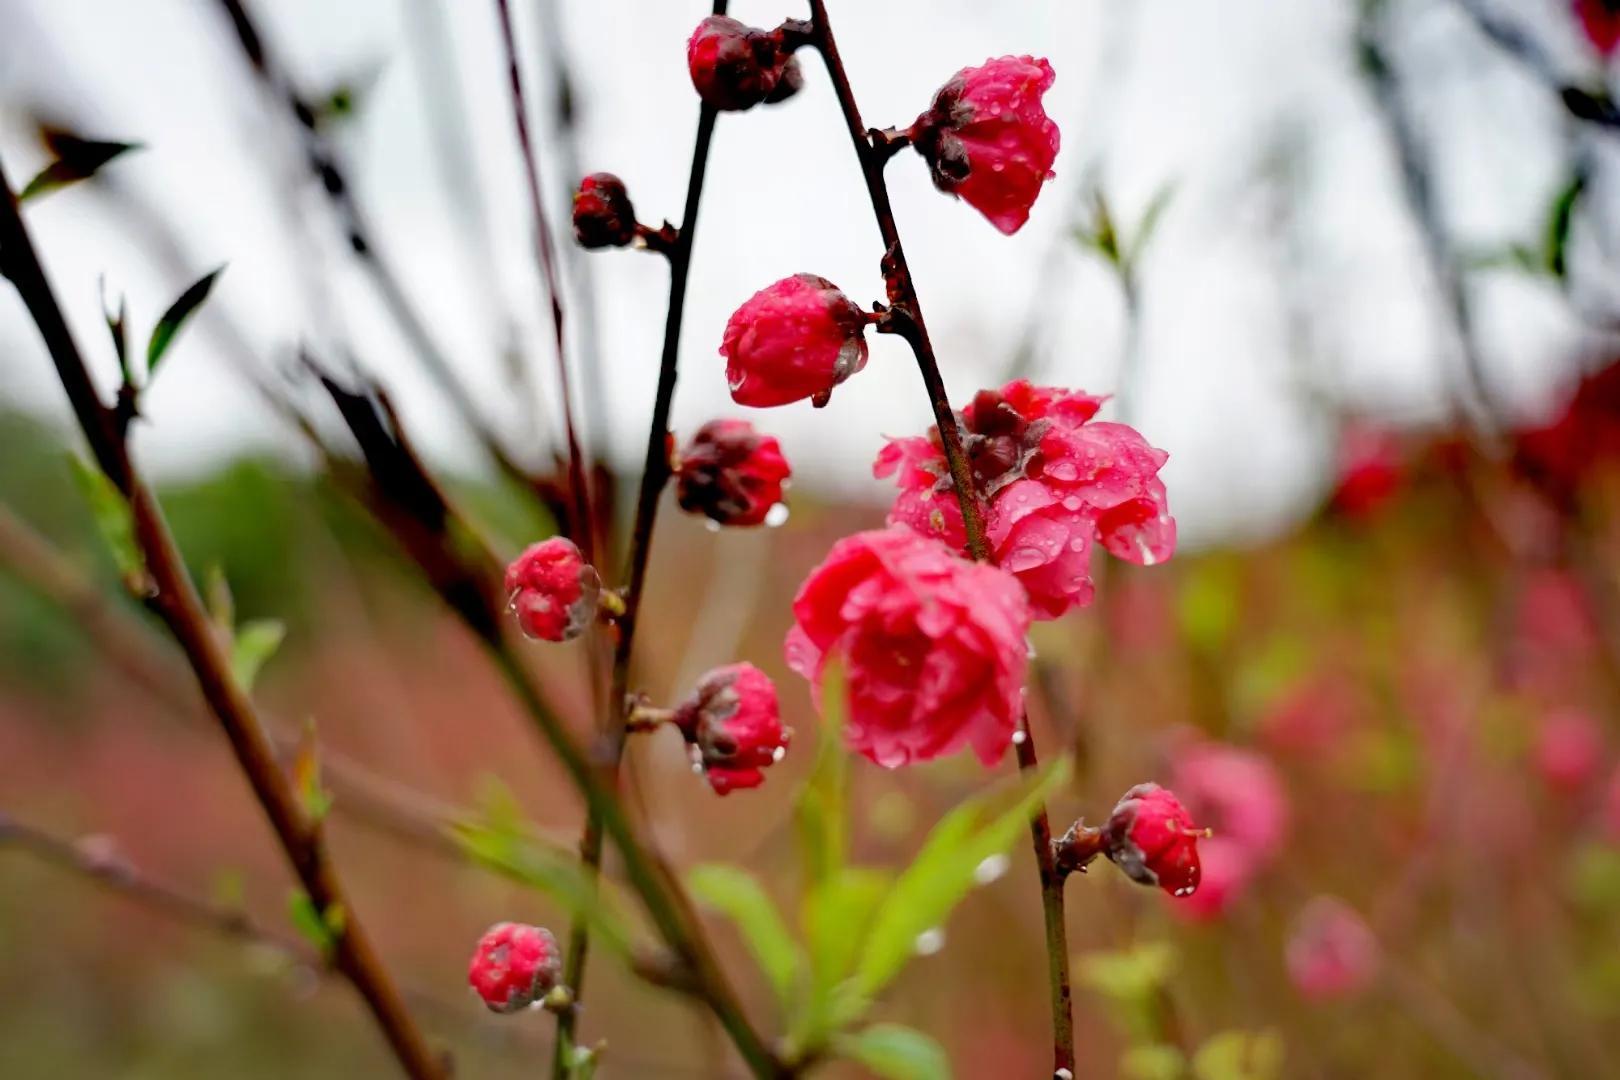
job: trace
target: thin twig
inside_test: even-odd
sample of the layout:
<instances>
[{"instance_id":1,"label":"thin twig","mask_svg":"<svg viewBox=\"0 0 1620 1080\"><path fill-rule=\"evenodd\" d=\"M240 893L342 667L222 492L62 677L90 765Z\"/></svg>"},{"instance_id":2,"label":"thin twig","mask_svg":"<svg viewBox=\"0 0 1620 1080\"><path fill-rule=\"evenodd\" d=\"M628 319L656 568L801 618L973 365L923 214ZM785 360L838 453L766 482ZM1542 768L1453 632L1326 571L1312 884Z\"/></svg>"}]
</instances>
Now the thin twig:
<instances>
[{"instance_id":1,"label":"thin twig","mask_svg":"<svg viewBox=\"0 0 1620 1080\"><path fill-rule=\"evenodd\" d=\"M1460 399L1486 433L1494 435L1503 428L1502 415L1483 359L1466 284L1443 217L1419 131L1404 97L1400 74L1382 42L1387 29L1387 4L1381 0L1365 0L1364 10L1356 31L1361 68L1371 87L1378 110L1395 145L1404 199L1420 232L1429 272L1440 293L1463 360L1465 387Z\"/></svg>"},{"instance_id":2,"label":"thin twig","mask_svg":"<svg viewBox=\"0 0 1620 1080\"><path fill-rule=\"evenodd\" d=\"M957 424L920 309L920 304L899 236L883 174L884 166L891 155L863 122L827 16L824 0L810 0L810 39L823 57L857 154L885 250L883 269L890 307L889 329L903 337L912 348L926 387L963 515L969 553L979 561L994 562L985 539L981 506ZM1071 995L1062 876L1054 868L1049 819L1044 803L1031 821L1031 835L1039 873L1047 948L1053 1030L1053 1069L1056 1076L1072 1077L1075 1065ZM1015 742L1019 768L1026 772L1037 768L1038 759L1027 713L1022 715Z\"/></svg>"},{"instance_id":3,"label":"thin twig","mask_svg":"<svg viewBox=\"0 0 1620 1080\"><path fill-rule=\"evenodd\" d=\"M715 956L690 903L671 871L638 835L617 796L540 693L534 679L502 632L501 608L505 600L498 567L454 511L420 461L384 397L374 391L358 393L339 386L329 375L322 380L367 459L363 477L333 460L340 481L362 485L361 498L425 574L435 591L480 642L532 723L583 796L587 810L601 821L603 832L621 853L627 883L639 896L658 931L681 965L684 983L709 1005L732 1039L751 1071L761 1077L782 1075L784 1068L748 1021Z\"/></svg>"},{"instance_id":4,"label":"thin twig","mask_svg":"<svg viewBox=\"0 0 1620 1080\"><path fill-rule=\"evenodd\" d=\"M129 505L135 542L140 550L151 590L147 601L182 647L199 683L308 898L319 913L343 913L343 928L333 934L334 963L361 994L406 1072L417 1079L446 1077L448 1065L430 1046L406 1008L348 897L324 846L319 825L305 813L287 775L280 769L264 728L246 691L234 678L229 659L187 571L155 499L134 467L124 435L111 409L103 404L37 255L2 168L0 182L6 192L0 211L0 258L43 339L98 466Z\"/></svg>"},{"instance_id":5,"label":"thin twig","mask_svg":"<svg viewBox=\"0 0 1620 1080\"><path fill-rule=\"evenodd\" d=\"M546 500L546 482L521 466L501 442L412 303L392 262L376 246L371 228L334 149L317 125L318 115L274 57L242 0L218 0L234 29L242 52L256 78L275 99L284 103L298 125L307 166L334 207L345 239L391 316L412 347L424 369L448 398L453 408L501 472L524 490Z\"/></svg>"},{"instance_id":6,"label":"thin twig","mask_svg":"<svg viewBox=\"0 0 1620 1080\"><path fill-rule=\"evenodd\" d=\"M525 184L533 220L535 257L545 286L553 331L561 412L563 417L570 493L570 536L577 542L587 562L594 562L595 522L590 511L590 491L574 418L570 370L567 357L564 313L551 232L541 192L536 151L529 127L526 102L510 8L510 0L495 0L508 72L514 125L524 169Z\"/></svg>"},{"instance_id":7,"label":"thin twig","mask_svg":"<svg viewBox=\"0 0 1620 1080\"><path fill-rule=\"evenodd\" d=\"M628 694L634 640L645 584L660 497L670 477L668 429L678 371L679 346L692 253L710 145L718 113L706 103L700 109L681 223L669 252L670 280L659 375L630 540L623 613L617 617L618 638L615 648L605 724L603 784L616 788L626 737L623 709ZM579 995L589 950L588 928L583 920L576 920L571 930L564 980ZM595 814L589 814L580 847L582 859L593 872L600 868L602 849L602 823ZM575 1017L570 1013L559 1016L559 1033L572 1039ZM727 0L715 0L712 11L719 16L726 13Z\"/></svg>"},{"instance_id":8,"label":"thin twig","mask_svg":"<svg viewBox=\"0 0 1620 1080\"><path fill-rule=\"evenodd\" d=\"M1539 81L1556 94L1569 114L1613 135L1620 134L1620 109L1601 85L1594 88L1581 87L1567 78L1550 55L1527 30L1477 0L1452 0L1455 4L1482 34L1499 48L1517 60Z\"/></svg>"}]
</instances>

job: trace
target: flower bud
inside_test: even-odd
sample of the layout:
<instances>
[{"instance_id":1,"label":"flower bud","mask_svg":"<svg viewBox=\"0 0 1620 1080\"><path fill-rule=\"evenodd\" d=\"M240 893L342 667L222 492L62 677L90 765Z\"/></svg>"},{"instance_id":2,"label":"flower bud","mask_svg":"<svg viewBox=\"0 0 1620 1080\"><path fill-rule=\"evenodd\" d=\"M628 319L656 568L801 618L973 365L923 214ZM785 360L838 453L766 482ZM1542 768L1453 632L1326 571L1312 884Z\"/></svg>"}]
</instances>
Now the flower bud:
<instances>
[{"instance_id":1,"label":"flower bud","mask_svg":"<svg viewBox=\"0 0 1620 1080\"><path fill-rule=\"evenodd\" d=\"M761 671L749 663L737 663L709 671L699 682L691 695L675 711L673 721L688 742L695 768L704 774L717 795L759 786L765 779L761 770L782 758L791 734L781 726L775 684Z\"/></svg>"},{"instance_id":2,"label":"flower bud","mask_svg":"<svg viewBox=\"0 0 1620 1080\"><path fill-rule=\"evenodd\" d=\"M682 510L702 514L721 525L754 526L763 523L769 510L782 500L784 484L792 473L776 438L758 434L749 422L741 420L713 420L702 426L680 455L676 476L676 498Z\"/></svg>"},{"instance_id":3,"label":"flower bud","mask_svg":"<svg viewBox=\"0 0 1620 1080\"><path fill-rule=\"evenodd\" d=\"M469 964L468 979L472 988L492 1011L500 1013L515 1012L541 1000L556 987L563 963L554 936L545 928L504 921L491 927L478 942Z\"/></svg>"},{"instance_id":4,"label":"flower bud","mask_svg":"<svg viewBox=\"0 0 1620 1080\"><path fill-rule=\"evenodd\" d=\"M982 66L962 69L937 92L929 111L921 115L908 132L915 146L928 162L937 188L966 200L1005 234L1013 234L1024 224L1044 182L1049 179L1060 142L1059 128L1046 114L1040 100L1055 78L1051 65L1043 58L1009 56L989 60Z\"/></svg>"},{"instance_id":5,"label":"flower bud","mask_svg":"<svg viewBox=\"0 0 1620 1080\"><path fill-rule=\"evenodd\" d=\"M834 387L865 366L868 353L864 333L867 315L832 283L816 275L803 273L780 280L758 292L735 311L726 325L720 350L727 362L727 377L734 402L755 407L775 406L810 398L818 405L826 403Z\"/></svg>"},{"instance_id":6,"label":"flower bud","mask_svg":"<svg viewBox=\"0 0 1620 1080\"><path fill-rule=\"evenodd\" d=\"M578 636L596 619L602 586L597 571L585 561L576 545L564 537L554 537L531 546L506 569L505 583L510 605L524 634L534 639L557 642L570 640Z\"/></svg>"},{"instance_id":7,"label":"flower bud","mask_svg":"<svg viewBox=\"0 0 1620 1080\"><path fill-rule=\"evenodd\" d=\"M1197 890L1201 870L1196 840L1206 834L1193 826L1188 814L1174 794L1154 783L1145 783L1131 788L1116 806L1103 830L1104 854L1133 880L1145 885L1156 885L1175 896L1189 896Z\"/></svg>"},{"instance_id":8,"label":"flower bud","mask_svg":"<svg viewBox=\"0 0 1620 1080\"><path fill-rule=\"evenodd\" d=\"M600 172L584 177L573 198L572 219L574 234L578 243L588 249L626 246L635 239L637 225L634 208L624 184L615 174Z\"/></svg>"},{"instance_id":9,"label":"flower bud","mask_svg":"<svg viewBox=\"0 0 1620 1080\"><path fill-rule=\"evenodd\" d=\"M1613 0L1573 0L1574 11L1587 39L1603 59L1610 59L1620 47L1620 5Z\"/></svg>"},{"instance_id":10,"label":"flower bud","mask_svg":"<svg viewBox=\"0 0 1620 1080\"><path fill-rule=\"evenodd\" d=\"M727 16L711 15L699 24L688 41L688 65L693 85L704 102L721 111L741 111L760 103L784 100L802 85L802 76L790 53L784 49L780 33L753 28Z\"/></svg>"}]
</instances>

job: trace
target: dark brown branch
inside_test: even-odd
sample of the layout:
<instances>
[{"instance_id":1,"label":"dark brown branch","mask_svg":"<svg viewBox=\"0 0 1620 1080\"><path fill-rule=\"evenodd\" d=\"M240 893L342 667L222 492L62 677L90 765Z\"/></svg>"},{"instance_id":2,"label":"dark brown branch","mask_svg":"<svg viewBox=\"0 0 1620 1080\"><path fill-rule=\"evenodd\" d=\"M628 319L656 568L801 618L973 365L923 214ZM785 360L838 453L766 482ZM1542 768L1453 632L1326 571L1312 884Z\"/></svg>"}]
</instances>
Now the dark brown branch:
<instances>
[{"instance_id":1,"label":"dark brown branch","mask_svg":"<svg viewBox=\"0 0 1620 1080\"><path fill-rule=\"evenodd\" d=\"M326 852L319 825L307 817L288 778L281 770L249 696L232 675L230 661L186 569L157 504L135 468L111 411L102 403L40 262L2 169L0 183L6 190L0 215L0 266L16 287L44 341L98 466L128 503L138 546L153 590L147 601L183 649L199 684L303 888L318 912L343 911L344 929L334 935L334 963L362 996L405 1071L417 1079L446 1077L448 1064L429 1046L388 975Z\"/></svg>"},{"instance_id":2,"label":"dark brown branch","mask_svg":"<svg viewBox=\"0 0 1620 1080\"><path fill-rule=\"evenodd\" d=\"M681 223L666 251L671 272L659 374L630 541L624 612L617 617L618 630L604 728L603 784L616 788L627 733L623 711L628 694L634 641L645 584L659 501L670 476L668 429L678 371L678 354L692 252L716 111L705 103L700 110ZM588 927L579 919L571 927L564 980L580 994L585 974L589 945ZM595 814L589 815L580 847L582 859L595 871L600 867L602 852L602 823ZM559 1047L573 1037L575 1018L571 1013L559 1017ZM715 0L712 11L719 16L726 13L727 0ZM560 1055L554 1062L554 1077L562 1077Z\"/></svg>"},{"instance_id":3,"label":"dark brown branch","mask_svg":"<svg viewBox=\"0 0 1620 1080\"><path fill-rule=\"evenodd\" d=\"M444 603L457 613L481 644L537 730L583 796L588 813L601 822L602 831L621 853L627 882L640 898L660 935L688 973L691 984L727 1030L752 1072L761 1077L780 1075L782 1067L758 1033L751 1026L716 959L684 892L670 871L637 834L615 793L548 704L501 630L502 587L499 568L449 504L416 455L381 395L345 389L328 375L321 377L366 457L366 469L344 468L342 462L333 461L340 480L353 488L426 575Z\"/></svg>"},{"instance_id":4,"label":"dark brown branch","mask_svg":"<svg viewBox=\"0 0 1620 1080\"><path fill-rule=\"evenodd\" d=\"M349 178L327 136L318 128L316 112L272 54L243 0L219 0L254 76L274 99L284 104L297 125L307 166L332 204L345 240L377 292L389 314L411 346L423 368L439 386L459 416L501 472L550 507L552 494L546 481L523 468L502 444L413 305L392 262L378 249L369 222L355 196Z\"/></svg>"},{"instance_id":5,"label":"dark brown branch","mask_svg":"<svg viewBox=\"0 0 1620 1080\"><path fill-rule=\"evenodd\" d=\"M564 313L552 238L541 192L536 151L530 130L509 0L495 0L505 54L515 129L524 168L525 184L533 220L535 256L546 290L553 333L561 410L564 424L570 494L569 534L577 542L587 562L595 562L595 523L590 510L590 495L584 460L574 420L570 370L566 354Z\"/></svg>"},{"instance_id":6,"label":"dark brown branch","mask_svg":"<svg viewBox=\"0 0 1620 1080\"><path fill-rule=\"evenodd\" d=\"M893 151L892 140L879 131L869 130L863 122L827 16L824 0L810 0L812 19L807 33L825 61L858 158L885 249L882 265L890 306L878 328L899 334L911 345L926 387L963 515L969 553L977 560L994 562L984 535L981 503L964 450L956 416L951 406L923 318L914 283L899 236L882 171ZM1049 817L1043 804L1031 822L1032 841L1039 872L1047 948L1053 1024L1053 1074L1072 1077L1075 1064L1070 980L1062 877L1054 868ZM1024 772L1037 768L1038 759L1026 712L1021 721L1015 744L1019 766Z\"/></svg>"}]
</instances>

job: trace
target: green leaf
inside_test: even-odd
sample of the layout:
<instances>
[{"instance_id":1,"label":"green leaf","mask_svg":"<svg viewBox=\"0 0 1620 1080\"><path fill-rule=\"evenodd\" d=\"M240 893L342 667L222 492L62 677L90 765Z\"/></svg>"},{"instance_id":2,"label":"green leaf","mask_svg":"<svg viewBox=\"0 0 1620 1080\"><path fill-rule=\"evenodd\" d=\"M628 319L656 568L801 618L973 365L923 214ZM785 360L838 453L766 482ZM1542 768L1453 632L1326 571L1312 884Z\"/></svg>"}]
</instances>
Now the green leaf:
<instances>
[{"instance_id":1,"label":"green leaf","mask_svg":"<svg viewBox=\"0 0 1620 1080\"><path fill-rule=\"evenodd\" d=\"M189 317L204 303L217 280L227 267L222 265L194 283L181 294L161 317L150 338L147 350L148 381L154 378L159 364L177 334Z\"/></svg>"},{"instance_id":2,"label":"green leaf","mask_svg":"<svg viewBox=\"0 0 1620 1080\"><path fill-rule=\"evenodd\" d=\"M1173 181L1161 186L1152 197L1139 220L1126 257L1127 263L1134 266L1139 260L1149 242L1156 231L1164 213L1173 200L1177 187Z\"/></svg>"},{"instance_id":3,"label":"green leaf","mask_svg":"<svg viewBox=\"0 0 1620 1080\"><path fill-rule=\"evenodd\" d=\"M695 867L687 874L688 887L697 899L723 913L737 926L756 961L764 972L784 1010L788 1009L799 975L807 967L803 953L790 934L776 906L755 878L743 869L729 865L708 864Z\"/></svg>"},{"instance_id":4,"label":"green leaf","mask_svg":"<svg viewBox=\"0 0 1620 1080\"><path fill-rule=\"evenodd\" d=\"M102 471L72 454L69 459L76 482L91 511L96 526L108 548L125 583L134 591L144 591L146 572L144 558L136 541L133 516L129 503Z\"/></svg>"},{"instance_id":5,"label":"green leaf","mask_svg":"<svg viewBox=\"0 0 1620 1080\"><path fill-rule=\"evenodd\" d=\"M251 692L262 667L275 653L285 637L285 624L275 619L249 620L236 630L231 652L231 665L234 678L244 691Z\"/></svg>"},{"instance_id":6,"label":"green leaf","mask_svg":"<svg viewBox=\"0 0 1620 1080\"><path fill-rule=\"evenodd\" d=\"M1197 1080L1274 1080L1282 1074L1284 1047L1280 1036L1274 1032L1229 1031L1214 1035L1204 1043L1193 1057L1193 1073Z\"/></svg>"},{"instance_id":7,"label":"green leaf","mask_svg":"<svg viewBox=\"0 0 1620 1080\"><path fill-rule=\"evenodd\" d=\"M830 1033L857 1021L871 1002L850 979L860 959L874 916L892 888L892 874L877 869L849 868L813 886L805 898L801 918L810 958L809 991L803 1011L795 1018L794 1043L803 1047L820 1045Z\"/></svg>"},{"instance_id":8,"label":"green leaf","mask_svg":"<svg viewBox=\"0 0 1620 1080\"><path fill-rule=\"evenodd\" d=\"M836 1048L839 1055L859 1063L884 1080L948 1080L952 1075L950 1061L944 1049L935 1039L913 1028L890 1023L872 1025L855 1035L838 1039Z\"/></svg>"},{"instance_id":9,"label":"green leaf","mask_svg":"<svg viewBox=\"0 0 1620 1080\"><path fill-rule=\"evenodd\" d=\"M289 898L289 915L295 930L325 959L329 960L346 926L346 913L341 904L330 905L324 913L318 910L309 895L300 889L294 889Z\"/></svg>"},{"instance_id":10,"label":"green leaf","mask_svg":"<svg viewBox=\"0 0 1620 1080\"><path fill-rule=\"evenodd\" d=\"M585 921L604 945L623 956L630 951L633 936L629 905L611 882L588 872L572 851L547 843L529 830L482 822L465 822L454 825L450 833L467 856L509 878L548 895L572 915Z\"/></svg>"},{"instance_id":11,"label":"green leaf","mask_svg":"<svg viewBox=\"0 0 1620 1080\"><path fill-rule=\"evenodd\" d=\"M863 997L872 998L902 970L915 952L919 936L940 926L973 885L980 866L993 856L1004 855L1026 828L1048 794L1067 779L1071 765L1066 757L1034 775L969 798L947 814L932 831L913 862L899 878L876 915L855 976L856 989Z\"/></svg>"},{"instance_id":12,"label":"green leaf","mask_svg":"<svg viewBox=\"0 0 1620 1080\"><path fill-rule=\"evenodd\" d=\"M795 823L807 890L815 884L837 875L846 864L848 847L847 786L848 760L842 736L846 706L845 683L841 666L836 663L828 666L824 676L821 700L821 720L816 759L810 777L798 796L795 806Z\"/></svg>"},{"instance_id":13,"label":"green leaf","mask_svg":"<svg viewBox=\"0 0 1620 1080\"><path fill-rule=\"evenodd\" d=\"M1576 206L1585 190L1587 181L1584 172L1577 170L1556 196L1550 208L1543 242L1542 259L1543 268L1555 277L1561 279L1566 276L1566 253Z\"/></svg>"},{"instance_id":14,"label":"green leaf","mask_svg":"<svg viewBox=\"0 0 1620 1080\"><path fill-rule=\"evenodd\" d=\"M19 203L32 199L93 176L101 168L126 152L141 148L141 144L83 139L66 133L58 132L51 137L52 147L59 157L24 185L17 197Z\"/></svg>"}]
</instances>

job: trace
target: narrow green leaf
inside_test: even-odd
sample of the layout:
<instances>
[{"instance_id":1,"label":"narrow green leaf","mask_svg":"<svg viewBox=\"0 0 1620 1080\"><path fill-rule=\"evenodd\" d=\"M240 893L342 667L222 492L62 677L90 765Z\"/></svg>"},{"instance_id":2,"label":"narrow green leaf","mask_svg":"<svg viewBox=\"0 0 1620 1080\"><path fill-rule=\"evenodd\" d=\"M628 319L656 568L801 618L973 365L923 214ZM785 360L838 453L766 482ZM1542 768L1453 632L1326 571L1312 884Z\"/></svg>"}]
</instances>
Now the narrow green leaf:
<instances>
[{"instance_id":1,"label":"narrow green leaf","mask_svg":"<svg viewBox=\"0 0 1620 1080\"><path fill-rule=\"evenodd\" d=\"M213 622L228 638L234 638L235 632L234 600L228 580L222 567L217 563L212 563L205 573L203 593L206 605Z\"/></svg>"},{"instance_id":2,"label":"narrow green leaf","mask_svg":"<svg viewBox=\"0 0 1620 1080\"><path fill-rule=\"evenodd\" d=\"M127 501L105 474L76 455L71 455L69 459L76 482L91 511L96 526L108 548L126 585L135 590L145 579L146 573L144 559L137 544L132 511Z\"/></svg>"},{"instance_id":3,"label":"narrow green leaf","mask_svg":"<svg viewBox=\"0 0 1620 1080\"><path fill-rule=\"evenodd\" d=\"M531 833L480 822L467 822L454 825L450 833L467 856L502 875L546 894L572 915L586 920L600 942L620 955L628 954L632 944L633 932L629 905L611 882L588 873L573 852L547 843Z\"/></svg>"},{"instance_id":4,"label":"narrow green leaf","mask_svg":"<svg viewBox=\"0 0 1620 1080\"><path fill-rule=\"evenodd\" d=\"M802 1047L820 1045L829 1034L858 1020L871 1002L850 979L859 960L874 916L892 887L893 877L887 871L850 867L813 887L805 898L801 918L810 958L809 994L794 1027L795 1042Z\"/></svg>"},{"instance_id":5,"label":"narrow green leaf","mask_svg":"<svg viewBox=\"0 0 1620 1080\"><path fill-rule=\"evenodd\" d=\"M337 934L341 932L341 926L334 932L333 921L341 923L343 918L340 911L336 920L322 915L306 892L295 888L289 896L289 916L295 930L324 958L329 958L336 944Z\"/></svg>"},{"instance_id":6,"label":"narrow green leaf","mask_svg":"<svg viewBox=\"0 0 1620 1080\"><path fill-rule=\"evenodd\" d=\"M944 1049L935 1039L918 1030L898 1024L884 1023L871 1026L854 1035L839 1039L836 1048L840 1056L856 1061L884 1080L948 1080L952 1075L950 1061Z\"/></svg>"},{"instance_id":7,"label":"narrow green leaf","mask_svg":"<svg viewBox=\"0 0 1620 1080\"><path fill-rule=\"evenodd\" d=\"M84 139L58 131L52 138L52 147L59 157L25 184L18 196L18 202L26 201L93 176L101 168L126 152L141 148L141 144Z\"/></svg>"},{"instance_id":8,"label":"narrow green leaf","mask_svg":"<svg viewBox=\"0 0 1620 1080\"><path fill-rule=\"evenodd\" d=\"M1016 783L970 797L947 814L931 832L917 856L894 885L877 914L855 976L856 989L865 997L873 997L904 968L916 951L920 936L941 927L953 909L974 885L978 869L991 857L1005 854L1025 829L1046 796L1067 779L1071 763L1064 757L1033 776L1023 777Z\"/></svg>"},{"instance_id":9,"label":"narrow green leaf","mask_svg":"<svg viewBox=\"0 0 1620 1080\"><path fill-rule=\"evenodd\" d=\"M194 283L181 294L161 317L150 338L147 350L148 381L155 377L156 371L161 360L185 322L206 300L216 281L226 268L223 264Z\"/></svg>"},{"instance_id":10,"label":"narrow green leaf","mask_svg":"<svg viewBox=\"0 0 1620 1080\"><path fill-rule=\"evenodd\" d=\"M1542 265L1545 271L1560 279L1566 277L1567 257L1567 248L1576 207L1586 188L1586 177L1582 171L1577 170L1566 185L1558 192L1549 210L1542 251Z\"/></svg>"},{"instance_id":11,"label":"narrow green leaf","mask_svg":"<svg viewBox=\"0 0 1620 1080\"><path fill-rule=\"evenodd\" d=\"M687 875L688 887L698 900L723 913L737 926L756 961L764 972L784 1010L789 1009L796 984L806 965L804 954L792 937L775 904L753 876L741 868L718 864L706 864L692 868Z\"/></svg>"},{"instance_id":12,"label":"narrow green leaf","mask_svg":"<svg viewBox=\"0 0 1620 1080\"><path fill-rule=\"evenodd\" d=\"M246 691L251 692L262 667L275 653L285 637L285 625L280 620L272 619L249 620L237 629L232 647L231 663L233 675L240 686Z\"/></svg>"},{"instance_id":13,"label":"narrow green leaf","mask_svg":"<svg viewBox=\"0 0 1620 1080\"><path fill-rule=\"evenodd\" d=\"M1157 229L1164 213L1173 200L1177 190L1175 182L1163 184L1153 195L1139 220L1133 237L1130 243L1126 262L1133 266L1137 263Z\"/></svg>"},{"instance_id":14,"label":"narrow green leaf","mask_svg":"<svg viewBox=\"0 0 1620 1080\"><path fill-rule=\"evenodd\" d=\"M827 880L840 872L846 863L848 846L847 791L848 758L842 741L847 694L842 669L837 663L829 666L824 675L821 702L821 720L816 758L810 777L798 796L795 807L795 823L807 890L815 883Z\"/></svg>"}]
</instances>

